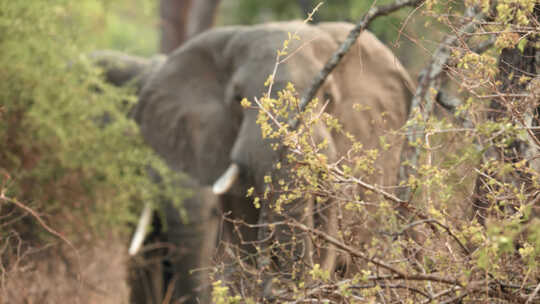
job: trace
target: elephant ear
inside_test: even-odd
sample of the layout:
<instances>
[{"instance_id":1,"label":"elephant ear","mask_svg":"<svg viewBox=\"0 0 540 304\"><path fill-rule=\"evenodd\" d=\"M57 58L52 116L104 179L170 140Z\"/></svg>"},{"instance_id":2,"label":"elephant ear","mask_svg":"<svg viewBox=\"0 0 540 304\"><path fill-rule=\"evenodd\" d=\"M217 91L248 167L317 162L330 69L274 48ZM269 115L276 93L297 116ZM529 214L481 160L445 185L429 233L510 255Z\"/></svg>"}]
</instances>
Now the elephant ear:
<instances>
[{"instance_id":1,"label":"elephant ear","mask_svg":"<svg viewBox=\"0 0 540 304\"><path fill-rule=\"evenodd\" d=\"M355 44L332 73L334 85L341 94L337 104L330 110L339 118L346 130L356 135L366 149L378 149L383 151L379 145L380 141L380 136L385 135L392 146L388 151L381 153L378 165L382 172L392 172L399 165L399 152L401 148L401 139L389 135L388 130L398 130L406 121L414 88L414 84L410 77L399 61L387 47L368 31L364 31L359 37ZM335 22L337 23L320 23L317 27L326 32L339 44L343 42L352 28L352 24ZM395 176L391 174L380 174L375 182L388 185L394 183ZM347 140L341 136L336 136L335 141L339 151L344 151L349 144ZM359 112L352 109L354 104L360 104L364 110Z\"/></svg>"},{"instance_id":2,"label":"elephant ear","mask_svg":"<svg viewBox=\"0 0 540 304\"><path fill-rule=\"evenodd\" d=\"M143 86L153 73L155 73L165 61L166 57L165 55L156 55L149 59L141 57L126 54L121 52L109 50L101 50L93 52L88 55L89 59L97 66L103 69L105 78L106 81L116 86L123 86L132 82L139 90Z\"/></svg>"},{"instance_id":3,"label":"elephant ear","mask_svg":"<svg viewBox=\"0 0 540 304\"><path fill-rule=\"evenodd\" d=\"M189 41L170 55L168 59L157 72L153 74L142 90L135 111L135 120L139 123L142 134L146 142L160 154L172 168L183 171L203 184L211 184L229 165L229 153L234 142L239 123L239 118L235 118L223 101L224 90L229 77L228 61L220 54L230 39L238 31L236 27L206 32Z\"/></svg>"}]
</instances>

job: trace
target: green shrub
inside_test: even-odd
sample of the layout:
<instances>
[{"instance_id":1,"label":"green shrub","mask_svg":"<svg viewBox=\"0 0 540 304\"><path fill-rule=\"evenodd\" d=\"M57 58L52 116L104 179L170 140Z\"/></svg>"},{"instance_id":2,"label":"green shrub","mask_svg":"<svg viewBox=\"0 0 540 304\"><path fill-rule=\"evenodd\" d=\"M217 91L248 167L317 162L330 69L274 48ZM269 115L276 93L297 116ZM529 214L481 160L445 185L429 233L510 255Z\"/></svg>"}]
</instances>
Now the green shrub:
<instances>
[{"instance_id":1,"label":"green shrub","mask_svg":"<svg viewBox=\"0 0 540 304\"><path fill-rule=\"evenodd\" d=\"M150 200L160 189L146 177L146 168L149 164L163 173L166 168L142 142L137 126L128 117L128 113L136 99L132 91L112 87L102 82L99 71L92 67L84 54L97 44L98 39L89 33L102 33L91 28L95 24L89 16L99 11L107 2L54 0L48 1L13 1L1 0L0 5L0 86L0 169L5 177L1 187L7 197L14 198L48 216L48 222L66 232L80 230L83 226L93 233L99 228L126 227L118 224L135 220L134 212L143 201ZM28 235L33 236L39 231L25 225ZM14 208L1 200L2 212ZM4 232L14 227L2 226Z\"/></svg>"}]
</instances>

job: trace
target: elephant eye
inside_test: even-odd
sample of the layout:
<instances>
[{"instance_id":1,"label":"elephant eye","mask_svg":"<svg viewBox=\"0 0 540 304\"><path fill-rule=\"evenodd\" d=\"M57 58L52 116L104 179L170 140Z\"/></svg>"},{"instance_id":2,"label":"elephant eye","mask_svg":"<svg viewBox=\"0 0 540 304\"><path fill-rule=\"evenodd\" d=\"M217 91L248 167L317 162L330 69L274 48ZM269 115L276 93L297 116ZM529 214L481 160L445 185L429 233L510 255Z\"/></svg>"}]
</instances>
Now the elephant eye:
<instances>
[{"instance_id":1,"label":"elephant eye","mask_svg":"<svg viewBox=\"0 0 540 304\"><path fill-rule=\"evenodd\" d=\"M234 99L235 102L240 103L243 98L243 96L239 94L235 94Z\"/></svg>"},{"instance_id":2,"label":"elephant eye","mask_svg":"<svg viewBox=\"0 0 540 304\"><path fill-rule=\"evenodd\" d=\"M328 92L324 92L323 97L325 102L327 101L332 102L333 100L333 96Z\"/></svg>"}]
</instances>

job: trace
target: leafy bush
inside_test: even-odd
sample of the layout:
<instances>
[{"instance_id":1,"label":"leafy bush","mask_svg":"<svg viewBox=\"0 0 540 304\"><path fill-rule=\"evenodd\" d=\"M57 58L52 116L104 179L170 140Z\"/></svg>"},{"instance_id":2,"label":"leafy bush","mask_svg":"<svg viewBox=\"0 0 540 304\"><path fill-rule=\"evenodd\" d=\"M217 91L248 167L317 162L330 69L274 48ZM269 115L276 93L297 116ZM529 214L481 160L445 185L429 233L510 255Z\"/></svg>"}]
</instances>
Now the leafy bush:
<instances>
[{"instance_id":1,"label":"leafy bush","mask_svg":"<svg viewBox=\"0 0 540 304\"><path fill-rule=\"evenodd\" d=\"M165 167L141 141L136 124L127 117L135 99L130 90L113 88L102 82L99 71L92 67L84 55L95 43L89 34L94 23L85 16L96 3L92 1L57 1L0 1L0 146L0 169L3 176L1 210L8 220L1 228L2 239L13 233L21 234L23 240L39 239L42 229L33 225L38 214L45 217L44 221L73 240L84 235L111 230L122 231L125 223L132 221L141 201L150 200L161 189L147 178L146 169L149 165L164 172ZM33 218L20 220L20 216L29 214L12 203L16 200L36 211Z\"/></svg>"}]
</instances>

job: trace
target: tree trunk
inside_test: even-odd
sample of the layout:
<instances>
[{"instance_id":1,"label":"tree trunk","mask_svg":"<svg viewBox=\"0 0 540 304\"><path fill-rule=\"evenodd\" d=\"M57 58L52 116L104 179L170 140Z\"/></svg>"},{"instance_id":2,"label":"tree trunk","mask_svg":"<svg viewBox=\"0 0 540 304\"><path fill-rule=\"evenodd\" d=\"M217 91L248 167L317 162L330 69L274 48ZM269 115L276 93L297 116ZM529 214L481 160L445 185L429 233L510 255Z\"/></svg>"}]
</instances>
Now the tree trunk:
<instances>
[{"instance_id":1,"label":"tree trunk","mask_svg":"<svg viewBox=\"0 0 540 304\"><path fill-rule=\"evenodd\" d=\"M212 27L220 0L160 0L161 32L160 52L168 54L178 47L188 39Z\"/></svg>"},{"instance_id":2,"label":"tree trunk","mask_svg":"<svg viewBox=\"0 0 540 304\"><path fill-rule=\"evenodd\" d=\"M187 38L187 22L192 0L160 0L161 34L160 51L163 53L168 54L182 44Z\"/></svg>"},{"instance_id":3,"label":"tree trunk","mask_svg":"<svg viewBox=\"0 0 540 304\"><path fill-rule=\"evenodd\" d=\"M187 38L190 38L212 27L214 23L217 9L221 0L195 0L192 5L188 19L187 28Z\"/></svg>"}]
</instances>

